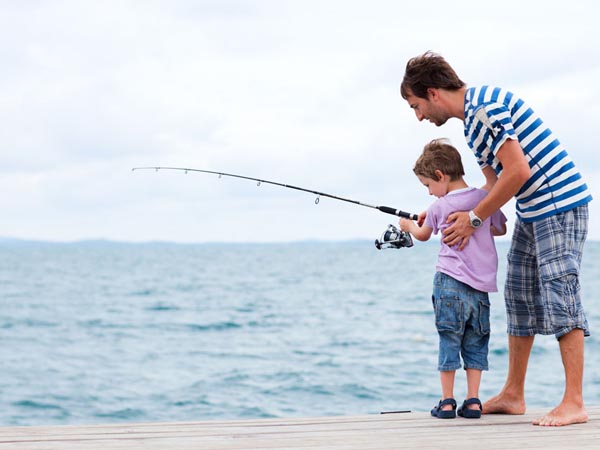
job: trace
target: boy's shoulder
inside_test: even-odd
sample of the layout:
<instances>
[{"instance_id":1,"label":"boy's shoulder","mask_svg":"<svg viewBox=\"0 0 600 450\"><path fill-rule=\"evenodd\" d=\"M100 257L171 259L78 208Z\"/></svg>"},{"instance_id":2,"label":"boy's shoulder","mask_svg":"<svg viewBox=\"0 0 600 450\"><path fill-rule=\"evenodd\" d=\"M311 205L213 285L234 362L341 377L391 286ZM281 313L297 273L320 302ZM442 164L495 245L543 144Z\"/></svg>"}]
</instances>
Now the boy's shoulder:
<instances>
[{"instance_id":1,"label":"boy's shoulder","mask_svg":"<svg viewBox=\"0 0 600 450\"><path fill-rule=\"evenodd\" d=\"M459 192L451 193L439 198L430 205L429 210L430 211L435 213L444 215L457 210L464 210L464 208L470 209L488 194L488 192L482 189L474 187L469 187Z\"/></svg>"},{"instance_id":2,"label":"boy's shoulder","mask_svg":"<svg viewBox=\"0 0 600 450\"><path fill-rule=\"evenodd\" d=\"M485 197L489 192L480 188L470 186L455 192L451 192L440 198L437 200L451 201L458 198L464 199L467 198L476 198L480 199Z\"/></svg>"}]
</instances>

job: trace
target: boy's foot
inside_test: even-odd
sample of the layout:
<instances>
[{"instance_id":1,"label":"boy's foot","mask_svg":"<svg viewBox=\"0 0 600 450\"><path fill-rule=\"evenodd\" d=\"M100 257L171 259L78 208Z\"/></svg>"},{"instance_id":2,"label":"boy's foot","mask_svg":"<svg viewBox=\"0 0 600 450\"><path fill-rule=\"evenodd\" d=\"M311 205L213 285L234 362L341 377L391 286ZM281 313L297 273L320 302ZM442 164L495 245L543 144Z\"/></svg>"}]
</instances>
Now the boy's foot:
<instances>
[{"instance_id":1,"label":"boy's foot","mask_svg":"<svg viewBox=\"0 0 600 450\"><path fill-rule=\"evenodd\" d=\"M480 418L482 413L482 406L481 402L478 398L472 397L474 398L467 399L463 402L462 406L458 408L457 413L459 416L467 418Z\"/></svg>"},{"instance_id":2,"label":"boy's foot","mask_svg":"<svg viewBox=\"0 0 600 450\"><path fill-rule=\"evenodd\" d=\"M457 406L456 402L454 398L447 398L439 401L438 405L434 407L431 411L431 415L438 418L443 419L448 419L456 417L456 410Z\"/></svg>"}]
</instances>

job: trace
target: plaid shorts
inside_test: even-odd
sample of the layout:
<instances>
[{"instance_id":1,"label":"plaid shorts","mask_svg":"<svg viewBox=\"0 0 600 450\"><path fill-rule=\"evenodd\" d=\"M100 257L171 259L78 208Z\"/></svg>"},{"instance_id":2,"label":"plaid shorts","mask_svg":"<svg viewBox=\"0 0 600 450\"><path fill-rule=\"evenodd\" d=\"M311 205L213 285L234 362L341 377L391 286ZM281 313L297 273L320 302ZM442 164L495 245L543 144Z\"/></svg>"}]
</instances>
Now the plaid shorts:
<instances>
[{"instance_id":1,"label":"plaid shorts","mask_svg":"<svg viewBox=\"0 0 600 450\"><path fill-rule=\"evenodd\" d=\"M584 243L587 235L588 221L588 204L527 224L517 219L509 253L505 291L508 334L516 336L531 336L537 334L549 335L554 334L557 339L575 329L583 329L585 337L589 335L588 323L581 302L579 275Z\"/></svg>"}]
</instances>

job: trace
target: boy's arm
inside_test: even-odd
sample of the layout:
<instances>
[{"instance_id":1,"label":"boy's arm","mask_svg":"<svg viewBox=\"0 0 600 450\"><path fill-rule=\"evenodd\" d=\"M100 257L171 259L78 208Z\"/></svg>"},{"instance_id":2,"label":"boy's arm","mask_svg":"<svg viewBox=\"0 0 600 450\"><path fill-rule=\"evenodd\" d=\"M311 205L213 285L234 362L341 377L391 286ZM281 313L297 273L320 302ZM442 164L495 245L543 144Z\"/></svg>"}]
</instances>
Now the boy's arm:
<instances>
[{"instance_id":1,"label":"boy's arm","mask_svg":"<svg viewBox=\"0 0 600 450\"><path fill-rule=\"evenodd\" d=\"M503 224L502 224L500 229L497 228L493 226L490 227L493 236L501 236L505 235L507 231L507 227L505 223Z\"/></svg>"},{"instance_id":2,"label":"boy's arm","mask_svg":"<svg viewBox=\"0 0 600 450\"><path fill-rule=\"evenodd\" d=\"M490 218L491 222L491 231L493 236L501 236L506 234L507 230L507 218L503 213L501 209L495 211Z\"/></svg>"},{"instance_id":3,"label":"boy's arm","mask_svg":"<svg viewBox=\"0 0 600 450\"><path fill-rule=\"evenodd\" d=\"M399 222L400 227L402 231L408 232L416 239L420 241L427 241L431 236L433 229L427 225L423 225L419 226L411 220L401 218Z\"/></svg>"}]
</instances>

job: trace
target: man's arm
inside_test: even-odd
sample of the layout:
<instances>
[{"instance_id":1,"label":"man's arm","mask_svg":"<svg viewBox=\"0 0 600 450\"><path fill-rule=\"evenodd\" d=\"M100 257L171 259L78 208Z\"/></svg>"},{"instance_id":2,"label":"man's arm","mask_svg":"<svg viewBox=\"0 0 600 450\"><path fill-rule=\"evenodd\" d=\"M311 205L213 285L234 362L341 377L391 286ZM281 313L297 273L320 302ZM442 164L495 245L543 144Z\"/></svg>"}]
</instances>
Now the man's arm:
<instances>
[{"instance_id":1,"label":"man's arm","mask_svg":"<svg viewBox=\"0 0 600 450\"><path fill-rule=\"evenodd\" d=\"M473 209L475 215L484 220L490 216L510 200L530 177L531 173L528 162L519 143L515 140L507 139L497 152L497 157L501 162L503 170L486 197ZM468 242L470 236L475 230L470 224L468 212L456 212L448 216L447 222L455 222L445 230L443 242L451 246L460 243L459 250L465 247ZM486 177L486 187L491 180L483 169Z\"/></svg>"},{"instance_id":2,"label":"man's arm","mask_svg":"<svg viewBox=\"0 0 600 450\"><path fill-rule=\"evenodd\" d=\"M490 192L493 187L497 181L498 177L495 172L491 166L484 166L486 167L482 168L482 172L485 178L486 182L481 188L482 189L488 192Z\"/></svg>"}]
</instances>

